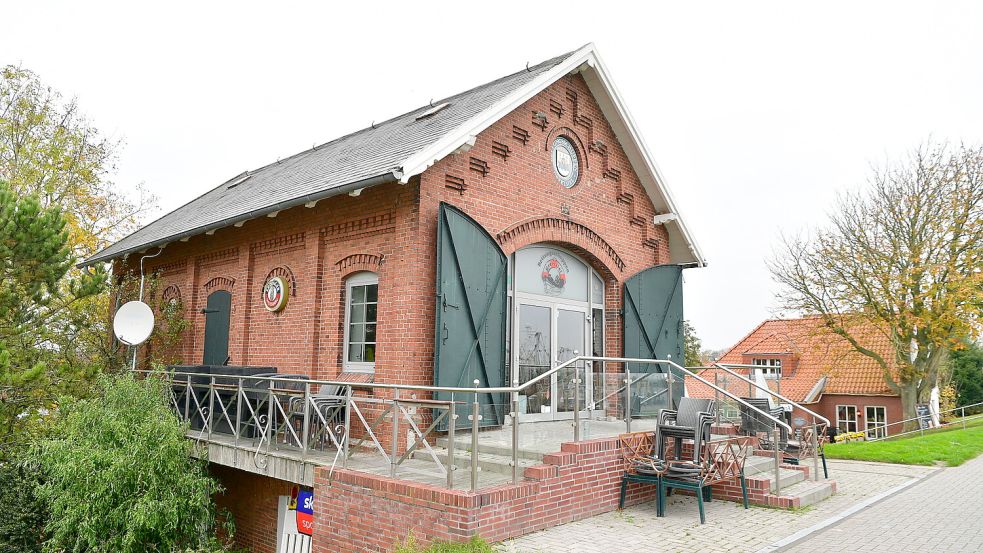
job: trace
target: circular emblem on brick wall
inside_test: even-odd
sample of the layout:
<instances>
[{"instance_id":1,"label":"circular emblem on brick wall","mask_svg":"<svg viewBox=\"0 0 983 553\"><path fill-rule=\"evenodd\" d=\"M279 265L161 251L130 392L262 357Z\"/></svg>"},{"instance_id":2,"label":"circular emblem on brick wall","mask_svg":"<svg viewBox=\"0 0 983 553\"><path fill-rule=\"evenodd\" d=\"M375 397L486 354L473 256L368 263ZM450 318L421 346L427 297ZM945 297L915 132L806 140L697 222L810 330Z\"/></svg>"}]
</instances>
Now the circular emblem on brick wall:
<instances>
[{"instance_id":1,"label":"circular emblem on brick wall","mask_svg":"<svg viewBox=\"0 0 983 553\"><path fill-rule=\"evenodd\" d=\"M289 296L289 288L284 278L276 276L268 279L263 288L263 302L266 309L271 312L278 312L284 309L288 302Z\"/></svg>"},{"instance_id":2,"label":"circular emblem on brick wall","mask_svg":"<svg viewBox=\"0 0 983 553\"><path fill-rule=\"evenodd\" d=\"M561 136L554 140L551 150L551 157L554 174L560 182L565 188L572 188L577 182L579 178L579 160L576 148L567 138Z\"/></svg>"}]
</instances>

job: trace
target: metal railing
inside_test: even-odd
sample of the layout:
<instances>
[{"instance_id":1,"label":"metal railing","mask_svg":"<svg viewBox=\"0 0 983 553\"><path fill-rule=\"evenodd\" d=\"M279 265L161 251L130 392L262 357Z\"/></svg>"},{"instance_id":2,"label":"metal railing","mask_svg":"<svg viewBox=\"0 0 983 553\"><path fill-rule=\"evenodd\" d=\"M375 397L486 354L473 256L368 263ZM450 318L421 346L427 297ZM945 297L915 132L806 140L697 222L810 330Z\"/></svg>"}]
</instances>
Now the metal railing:
<instances>
[{"instance_id":1,"label":"metal railing","mask_svg":"<svg viewBox=\"0 0 983 553\"><path fill-rule=\"evenodd\" d=\"M959 407L939 412L940 425L936 427L923 428L920 422L926 418L930 419L931 415L924 415L902 420L887 424L867 427L864 431L868 435L873 432L874 436L866 439L866 441L878 441L896 438L916 433L924 435L926 431L930 432L937 429L960 424L965 430L967 421L983 418L983 413L967 417L965 413L966 409L983 408L983 402L979 402L972 404ZM919 428L895 434L890 434L887 429L894 426L903 425L912 422L918 422ZM960 419L956 421L942 422L943 415L956 412L961 412ZM879 435L883 431L883 436Z\"/></svg>"},{"instance_id":2,"label":"metal railing","mask_svg":"<svg viewBox=\"0 0 983 553\"><path fill-rule=\"evenodd\" d=\"M729 364L713 363L711 367L720 369L744 382L749 385L749 396L753 394L754 389L760 390L774 397L780 402L788 404L812 417L811 431L809 432L810 448L809 452L813 460L813 474L814 480L818 480L819 466L820 444L822 440L820 436L820 429L816 419L824 421L827 429L831 423L829 419L783 395L779 392L771 390L768 386L763 386L751 379L744 376L731 369L736 368L760 369L761 366L742 364ZM776 440L774 449L778 450L778 441Z\"/></svg>"},{"instance_id":3,"label":"metal railing","mask_svg":"<svg viewBox=\"0 0 983 553\"><path fill-rule=\"evenodd\" d=\"M519 394L563 370L573 369L573 441L580 442L583 410L592 418L597 401L581 397L581 377L623 375L622 386L609 395L602 392L601 403L624 394L622 409L625 432L632 432L633 385L656 374L666 374L667 390L646 397L648 401L664 392L672 403L674 372L660 373L639 372L636 381L627 365L661 365L702 383L790 432L790 425L672 361L614 357L576 356L525 382L514 386L496 387L457 387L331 381L292 376L211 375L178 371L134 371L168 379L174 410L190 425L192 437L251 451L256 467L265 468L270 457L288 457L332 466L332 470L339 460L348 468L351 459L364 450L375 451L388 466L391 478L405 471L443 479L449 489L454 487L456 422L465 403L454 396L463 394L470 402L470 490L478 488L479 457L482 410L481 397L490 394L509 394L509 420L502 425L511 427L511 481L519 483ZM433 447L441 424L446 423L447 456L443 462ZM436 471L424 471L417 467L403 465L417 453L424 454L436 467ZM379 432L386 422L390 423L390 441L384 445ZM605 371L607 363L625 364L624 374ZM775 493L779 492L779 455L776 451ZM428 398L436 393L450 394L448 401ZM407 430L407 444L401 448L401 427ZM377 397L379 390L391 391L390 397ZM416 409L429 409L430 416L421 416ZM600 363L600 371L593 371L594 363Z\"/></svg>"}]
</instances>

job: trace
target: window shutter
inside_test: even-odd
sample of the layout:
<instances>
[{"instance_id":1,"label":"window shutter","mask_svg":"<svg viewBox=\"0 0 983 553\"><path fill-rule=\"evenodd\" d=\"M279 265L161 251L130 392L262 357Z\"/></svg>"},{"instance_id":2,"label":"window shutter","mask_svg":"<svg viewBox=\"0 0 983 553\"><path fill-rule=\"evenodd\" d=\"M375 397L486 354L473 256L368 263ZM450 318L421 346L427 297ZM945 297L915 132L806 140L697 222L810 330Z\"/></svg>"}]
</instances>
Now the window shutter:
<instances>
[{"instance_id":1,"label":"window shutter","mask_svg":"<svg viewBox=\"0 0 983 553\"><path fill-rule=\"evenodd\" d=\"M436 386L471 387L476 378L480 386L502 387L506 385L505 354L507 297L506 285L507 259L492 237L475 221L453 206L441 203L439 214L437 244L436 322L434 380ZM483 427L503 424L506 410L507 394L479 394ZM459 410L458 428L470 427L467 415ZM454 399L470 404L475 398L457 393ZM436 399L449 400L450 394L439 393Z\"/></svg>"},{"instance_id":2,"label":"window shutter","mask_svg":"<svg viewBox=\"0 0 983 553\"><path fill-rule=\"evenodd\" d=\"M655 359L670 359L680 365L684 365L683 322L682 267L678 265L660 265L644 270L626 281L624 287L624 356L630 358ZM667 372L669 365L658 365L629 363L628 369L633 373L656 372ZM683 374L676 370L673 383L673 405L677 404L683 392Z\"/></svg>"}]
</instances>

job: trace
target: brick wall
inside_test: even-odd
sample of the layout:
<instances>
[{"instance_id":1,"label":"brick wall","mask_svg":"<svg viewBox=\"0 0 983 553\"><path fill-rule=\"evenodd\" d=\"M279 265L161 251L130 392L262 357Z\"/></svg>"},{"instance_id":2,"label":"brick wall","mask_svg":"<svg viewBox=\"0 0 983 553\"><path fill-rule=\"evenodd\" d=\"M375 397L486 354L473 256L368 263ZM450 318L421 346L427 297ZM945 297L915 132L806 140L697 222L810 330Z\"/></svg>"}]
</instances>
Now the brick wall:
<instances>
[{"instance_id":1,"label":"brick wall","mask_svg":"<svg viewBox=\"0 0 983 553\"><path fill-rule=\"evenodd\" d=\"M617 439L609 439L563 444L561 452L545 455L544 464L525 469L526 480L516 485L502 485L472 493L336 468L330 480L327 469L318 469L315 476L316 528L314 552L373 551L391 551L394 544L412 532L419 541L461 541L477 534L490 541L497 541L617 509L622 473L622 455ZM632 504L655 498L655 486L631 484L626 501Z\"/></svg>"},{"instance_id":2,"label":"brick wall","mask_svg":"<svg viewBox=\"0 0 983 553\"><path fill-rule=\"evenodd\" d=\"M545 455L542 464L526 468L523 482L482 489L474 493L336 468L330 479L327 468L317 469L315 475L316 525L313 553L342 552L385 552L412 533L418 542L445 541L465 541L474 535L495 542L592 516L617 509L624 467L622 450L616 437L562 444L560 452ZM772 482L765 476L747 478L749 500L754 504L785 508L798 507L798 498L771 495ZM625 504L630 505L655 499L655 485L633 483L628 488ZM740 482L728 481L713 485L713 498L741 502ZM784 465L783 469L804 471L809 476L809 467ZM684 454L693 445L684 444Z\"/></svg>"},{"instance_id":3,"label":"brick wall","mask_svg":"<svg viewBox=\"0 0 983 553\"><path fill-rule=\"evenodd\" d=\"M252 553L275 553L278 507L278 496L291 494L292 483L246 472L229 467L213 464L209 464L213 476L220 481L225 491L215 497L220 516L223 510L227 510L232 514L236 528L235 541L238 546L247 548Z\"/></svg>"}]
</instances>

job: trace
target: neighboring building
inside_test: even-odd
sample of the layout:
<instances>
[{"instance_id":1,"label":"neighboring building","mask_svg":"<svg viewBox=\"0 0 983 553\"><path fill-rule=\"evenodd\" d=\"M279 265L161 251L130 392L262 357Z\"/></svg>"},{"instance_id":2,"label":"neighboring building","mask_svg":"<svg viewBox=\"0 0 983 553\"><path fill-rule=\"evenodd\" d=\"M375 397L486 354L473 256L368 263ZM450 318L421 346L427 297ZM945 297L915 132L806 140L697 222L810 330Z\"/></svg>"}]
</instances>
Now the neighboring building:
<instances>
[{"instance_id":1,"label":"neighboring building","mask_svg":"<svg viewBox=\"0 0 983 553\"><path fill-rule=\"evenodd\" d=\"M137 274L142 257L147 272L160 276L164 298L182 303L193 322L177 352L186 364L271 366L282 372L350 382L469 386L475 378L484 386L522 382L579 353L682 360L682 269L706 264L592 44L230 179L87 260L86 264L113 261L115 274ZM289 491L292 482L268 477L269 469L243 463L214 469L228 491L225 503L234 510L242 541L258 553L273 550L278 498ZM569 384L561 377L520 398L521 421L570 419ZM484 425L501 425L505 415L500 397L482 397ZM344 504L368 517L374 509L354 496ZM319 507L325 498L311 477L303 475L293 482L313 486ZM533 489L527 486L515 493L520 500ZM392 523L381 512L373 524Z\"/></svg>"},{"instance_id":2,"label":"neighboring building","mask_svg":"<svg viewBox=\"0 0 983 553\"><path fill-rule=\"evenodd\" d=\"M764 376L770 388L796 402L828 418L840 432L866 431L872 437L884 432L873 428L903 420L900 397L888 387L880 366L871 358L858 352L844 339L825 328L818 316L805 318L766 320L729 350L717 361L722 364L755 366L739 368L737 372L752 377L759 373ZM894 351L887 335L872 326L854 332L862 344L888 360L894 360ZM709 381L721 383L730 391L748 396L747 385L719 370L711 369L700 374ZM800 412L793 412L793 427L811 423L811 418ZM712 394L710 388L693 386L689 393Z\"/></svg>"}]
</instances>

